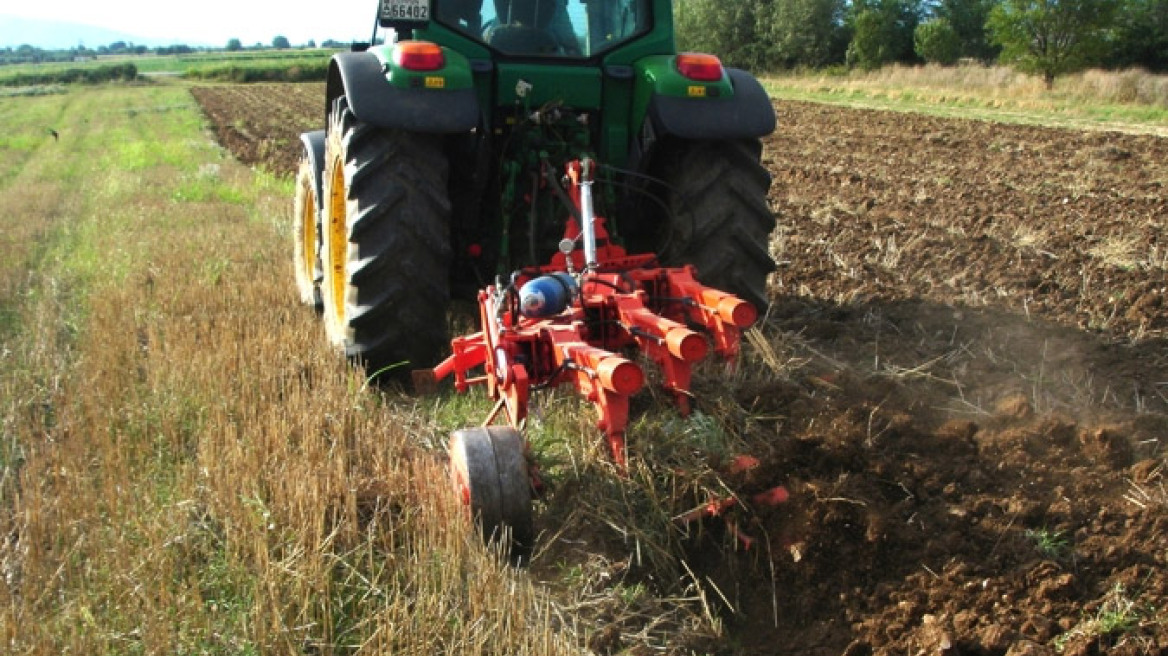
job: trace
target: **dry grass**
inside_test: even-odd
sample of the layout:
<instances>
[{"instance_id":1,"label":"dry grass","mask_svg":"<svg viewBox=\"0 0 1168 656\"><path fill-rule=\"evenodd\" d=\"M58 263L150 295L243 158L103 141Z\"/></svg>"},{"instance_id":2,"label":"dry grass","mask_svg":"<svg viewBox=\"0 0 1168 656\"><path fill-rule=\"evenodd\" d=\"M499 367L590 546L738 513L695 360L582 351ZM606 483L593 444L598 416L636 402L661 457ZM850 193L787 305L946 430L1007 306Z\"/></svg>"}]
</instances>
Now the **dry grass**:
<instances>
[{"instance_id":1,"label":"dry grass","mask_svg":"<svg viewBox=\"0 0 1168 656\"><path fill-rule=\"evenodd\" d=\"M1129 488L1124 497L1127 501L1143 510L1150 510L1154 512L1162 512L1168 509L1168 485L1165 481L1165 467L1168 461L1163 459L1154 463L1154 468L1145 472L1136 480L1128 479Z\"/></svg>"},{"instance_id":2,"label":"dry grass","mask_svg":"<svg viewBox=\"0 0 1168 656\"><path fill-rule=\"evenodd\" d=\"M1157 244L1150 245L1138 234L1104 236L1086 250L1086 253L1100 262L1104 266L1126 271L1158 269L1165 270L1165 256L1160 253Z\"/></svg>"},{"instance_id":3,"label":"dry grass","mask_svg":"<svg viewBox=\"0 0 1168 656\"><path fill-rule=\"evenodd\" d=\"M1081 96L1103 99L1108 102L1153 105L1168 108L1168 76L1152 74L1140 68L1116 72L1097 70L1089 70L1074 78L1075 86Z\"/></svg>"},{"instance_id":4,"label":"dry grass","mask_svg":"<svg viewBox=\"0 0 1168 656\"><path fill-rule=\"evenodd\" d=\"M779 74L763 79L768 89L776 97L814 100L864 107L913 111L949 116L1032 124L1055 125L1085 129L1101 129L1164 135L1164 121L1168 113L1168 77L1136 69L1116 72L1096 70L1058 77L1053 90L1047 90L1041 78L1017 72L1008 68L966 64L953 67L890 65L876 71L831 71L815 74Z\"/></svg>"},{"instance_id":5,"label":"dry grass","mask_svg":"<svg viewBox=\"0 0 1168 656\"><path fill-rule=\"evenodd\" d=\"M1041 79L1003 67L986 67L978 65L966 65L952 68L930 65L919 67L896 65L882 68L869 74L852 73L848 79L856 83L877 86L913 88L928 93L939 94L939 99L946 99L951 94L959 94L953 98L987 98L1000 100L1010 98L1038 98L1044 95L1045 88Z\"/></svg>"},{"instance_id":6,"label":"dry grass","mask_svg":"<svg viewBox=\"0 0 1168 656\"><path fill-rule=\"evenodd\" d=\"M941 101L973 100L1003 103L1018 102L1025 106L1042 107L1051 106L1052 99L1067 97L1095 103L1138 104L1168 108L1168 77L1137 69L1118 71L1090 70L1057 78L1053 97L1040 77L1026 74L1004 67L967 64L954 67L890 65L873 72L852 71L840 81L850 87L877 89L901 89L904 94L915 93ZM834 84L836 78L820 77L821 84Z\"/></svg>"}]
</instances>

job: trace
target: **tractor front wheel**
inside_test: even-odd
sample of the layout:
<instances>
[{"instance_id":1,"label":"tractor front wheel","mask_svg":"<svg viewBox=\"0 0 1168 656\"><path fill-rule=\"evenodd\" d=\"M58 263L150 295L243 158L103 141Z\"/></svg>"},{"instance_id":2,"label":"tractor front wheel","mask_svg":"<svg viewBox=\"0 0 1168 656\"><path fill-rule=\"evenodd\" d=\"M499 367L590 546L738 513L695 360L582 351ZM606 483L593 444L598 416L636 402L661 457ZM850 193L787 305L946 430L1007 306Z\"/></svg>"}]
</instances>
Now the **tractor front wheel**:
<instances>
[{"instance_id":1,"label":"tractor front wheel","mask_svg":"<svg viewBox=\"0 0 1168 656\"><path fill-rule=\"evenodd\" d=\"M451 253L449 231L451 208L447 189L448 163L440 136L379 129L360 121L341 98L333 109L326 143L322 253L322 292L324 321L330 340L352 360L362 363L371 376L407 377L411 370L433 366L447 345L446 328Z\"/></svg>"}]
</instances>

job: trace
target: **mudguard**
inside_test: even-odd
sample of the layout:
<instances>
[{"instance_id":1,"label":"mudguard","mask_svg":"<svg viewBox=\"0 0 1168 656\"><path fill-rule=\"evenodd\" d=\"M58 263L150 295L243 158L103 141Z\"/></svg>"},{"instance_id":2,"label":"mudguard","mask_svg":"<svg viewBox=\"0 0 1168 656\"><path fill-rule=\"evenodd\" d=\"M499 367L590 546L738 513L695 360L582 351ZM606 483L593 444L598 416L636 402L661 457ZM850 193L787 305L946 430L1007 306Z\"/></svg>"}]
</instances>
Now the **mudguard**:
<instances>
[{"instance_id":1,"label":"mudguard","mask_svg":"<svg viewBox=\"0 0 1168 656\"><path fill-rule=\"evenodd\" d=\"M739 69L727 68L726 72L733 89L732 97L719 99L679 97L656 94L649 100L648 117L657 136L669 135L686 139L727 139L758 138L771 134L776 126L775 112L770 99L763 87L751 74Z\"/></svg>"},{"instance_id":2,"label":"mudguard","mask_svg":"<svg viewBox=\"0 0 1168 656\"><path fill-rule=\"evenodd\" d=\"M386 66L378 56L371 52L337 54L332 58L328 74L326 96L326 117L334 100L342 95L346 97L350 108L361 121L378 127L425 133L449 134L467 132L475 128L479 122L479 107L473 87L455 89L394 86L387 81Z\"/></svg>"},{"instance_id":3,"label":"mudguard","mask_svg":"<svg viewBox=\"0 0 1168 656\"><path fill-rule=\"evenodd\" d=\"M300 138L305 150L305 154L309 161L313 174L314 193L318 212L323 212L323 176L326 133L324 129L300 134Z\"/></svg>"}]
</instances>

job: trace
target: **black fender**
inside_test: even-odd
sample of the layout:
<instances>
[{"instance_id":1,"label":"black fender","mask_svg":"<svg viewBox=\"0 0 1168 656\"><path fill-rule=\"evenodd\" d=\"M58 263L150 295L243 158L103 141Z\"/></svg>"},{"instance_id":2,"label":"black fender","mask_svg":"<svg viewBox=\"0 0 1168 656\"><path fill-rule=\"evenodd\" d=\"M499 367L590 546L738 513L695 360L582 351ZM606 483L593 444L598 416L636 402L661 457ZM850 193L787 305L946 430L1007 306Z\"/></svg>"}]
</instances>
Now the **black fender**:
<instances>
[{"instance_id":1,"label":"black fender","mask_svg":"<svg viewBox=\"0 0 1168 656\"><path fill-rule=\"evenodd\" d=\"M330 62L326 91L326 117L337 97L346 96L349 107L362 122L378 127L425 133L450 134L468 132L479 124L479 108L474 88L449 90L445 89L401 88L394 86L387 81L382 62L375 54L368 52L335 54Z\"/></svg>"},{"instance_id":2,"label":"black fender","mask_svg":"<svg viewBox=\"0 0 1168 656\"><path fill-rule=\"evenodd\" d=\"M301 133L300 138L305 150L305 155L310 164L313 175L314 194L318 212L323 212L323 176L325 153L326 130Z\"/></svg>"},{"instance_id":3,"label":"black fender","mask_svg":"<svg viewBox=\"0 0 1168 656\"><path fill-rule=\"evenodd\" d=\"M734 89L734 95L727 99L692 98L655 95L651 98L648 109L648 116L657 137L669 135L685 139L730 139L759 138L771 134L776 128L776 119L774 109L770 99L762 85L751 74L739 69L727 68L726 72Z\"/></svg>"}]
</instances>

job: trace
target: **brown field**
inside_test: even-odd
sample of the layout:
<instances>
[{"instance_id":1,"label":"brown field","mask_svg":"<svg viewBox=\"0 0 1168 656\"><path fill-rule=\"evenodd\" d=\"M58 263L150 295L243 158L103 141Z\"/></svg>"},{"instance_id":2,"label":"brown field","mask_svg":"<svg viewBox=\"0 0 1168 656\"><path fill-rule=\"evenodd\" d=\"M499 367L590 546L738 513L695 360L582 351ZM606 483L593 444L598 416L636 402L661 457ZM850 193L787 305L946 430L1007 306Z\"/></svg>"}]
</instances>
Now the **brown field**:
<instances>
[{"instance_id":1,"label":"brown field","mask_svg":"<svg viewBox=\"0 0 1168 656\"><path fill-rule=\"evenodd\" d=\"M324 117L324 84L259 84L255 85L236 85L192 88L193 94L215 126L218 139L240 161L246 164L260 166L276 172L293 175L300 155L299 135L304 132L323 128Z\"/></svg>"},{"instance_id":2,"label":"brown field","mask_svg":"<svg viewBox=\"0 0 1168 656\"><path fill-rule=\"evenodd\" d=\"M1153 654L1168 651L1168 495L1164 472L1168 445L1168 247L1168 138L1070 131L778 102L779 130L766 141L765 161L775 177L770 198L779 223L771 247L780 264L772 285L773 304L740 375L728 383L708 376L697 383L704 409L764 466L724 482L741 495L785 483L793 498L780 509L740 513L737 523L759 542L743 551L720 521L679 542L692 579L705 581L702 606L718 614L722 634L700 640L679 634L665 653L786 654ZM296 133L319 126L321 84L195 88L222 141L241 161L281 173L294 170ZM576 525L566 534L555 534L573 500L553 490L538 527L555 538L531 569L533 579L552 578L566 562L596 560L611 563L613 579L645 581L662 598L685 586L648 575L597 526ZM657 653L636 638L650 611L602 612L582 604L576 610L596 627L590 646L597 653ZM651 450L632 436L631 452Z\"/></svg>"}]
</instances>

